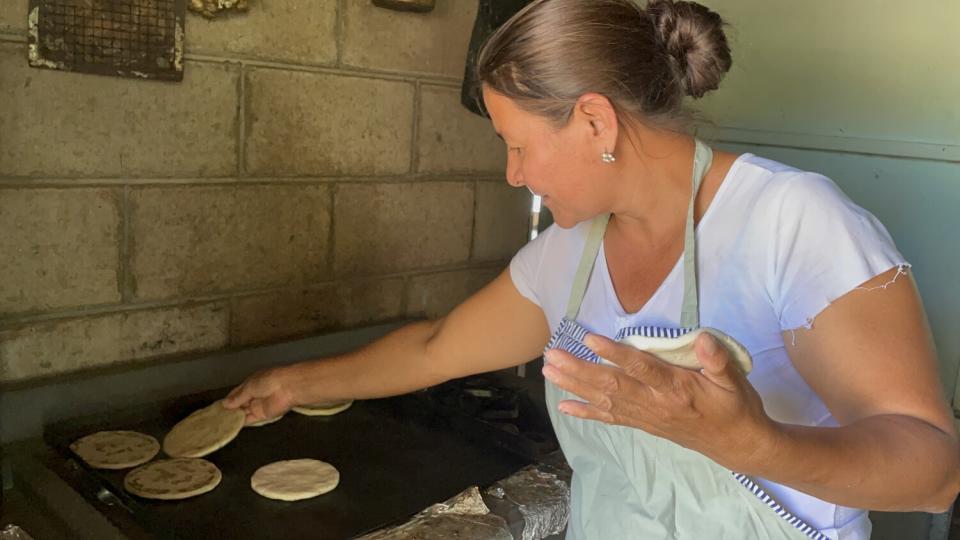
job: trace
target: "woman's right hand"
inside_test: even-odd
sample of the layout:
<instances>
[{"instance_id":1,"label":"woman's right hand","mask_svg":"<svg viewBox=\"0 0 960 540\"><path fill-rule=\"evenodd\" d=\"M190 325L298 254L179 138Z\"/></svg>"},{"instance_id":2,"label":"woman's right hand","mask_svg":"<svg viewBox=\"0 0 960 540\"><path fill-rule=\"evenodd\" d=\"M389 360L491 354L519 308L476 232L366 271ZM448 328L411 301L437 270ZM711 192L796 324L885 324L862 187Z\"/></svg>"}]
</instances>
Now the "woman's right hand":
<instances>
[{"instance_id":1,"label":"woman's right hand","mask_svg":"<svg viewBox=\"0 0 960 540\"><path fill-rule=\"evenodd\" d=\"M224 406L229 409L243 408L246 414L246 424L249 424L277 417L285 413L296 404L293 399L290 382L295 379L291 376L292 366L285 366L261 371L252 375L231 391L223 401Z\"/></svg>"}]
</instances>

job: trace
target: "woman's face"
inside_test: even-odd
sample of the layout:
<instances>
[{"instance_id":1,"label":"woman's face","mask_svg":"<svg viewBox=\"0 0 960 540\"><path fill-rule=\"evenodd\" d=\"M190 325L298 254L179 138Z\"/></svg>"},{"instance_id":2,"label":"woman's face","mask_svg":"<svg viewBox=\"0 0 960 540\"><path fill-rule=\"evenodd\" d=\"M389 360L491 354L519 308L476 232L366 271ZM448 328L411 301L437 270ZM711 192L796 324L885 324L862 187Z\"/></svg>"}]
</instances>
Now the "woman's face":
<instances>
[{"instance_id":1,"label":"woman's face","mask_svg":"<svg viewBox=\"0 0 960 540\"><path fill-rule=\"evenodd\" d=\"M483 91L485 105L495 129L507 146L506 178L509 184L517 187L524 186L543 198L543 202L551 211L555 222L561 227L569 228L604 211L595 186L590 186L591 179L596 178L600 151L593 148L597 143L590 138L591 127L580 125L584 122L577 114L564 126L558 129L542 117L521 109L514 101L484 86Z\"/></svg>"}]
</instances>

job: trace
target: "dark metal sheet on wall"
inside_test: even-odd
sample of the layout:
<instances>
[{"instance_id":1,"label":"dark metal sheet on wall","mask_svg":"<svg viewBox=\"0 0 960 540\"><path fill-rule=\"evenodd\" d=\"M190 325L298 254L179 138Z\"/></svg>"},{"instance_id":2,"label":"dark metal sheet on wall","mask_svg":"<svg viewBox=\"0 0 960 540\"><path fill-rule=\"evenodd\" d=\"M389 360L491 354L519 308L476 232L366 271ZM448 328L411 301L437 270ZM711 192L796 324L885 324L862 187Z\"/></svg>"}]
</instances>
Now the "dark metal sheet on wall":
<instances>
[{"instance_id":1,"label":"dark metal sheet on wall","mask_svg":"<svg viewBox=\"0 0 960 540\"><path fill-rule=\"evenodd\" d=\"M481 84L476 75L476 61L480 50L490 36L497 29L528 4L532 0L479 0L478 10L467 54L464 78L461 91L461 103L470 111L486 117L486 112L483 108L481 90Z\"/></svg>"},{"instance_id":2,"label":"dark metal sheet on wall","mask_svg":"<svg viewBox=\"0 0 960 540\"><path fill-rule=\"evenodd\" d=\"M183 55L185 0L30 0L28 45L30 65L34 67L137 78L181 81L183 74Z\"/></svg>"}]
</instances>

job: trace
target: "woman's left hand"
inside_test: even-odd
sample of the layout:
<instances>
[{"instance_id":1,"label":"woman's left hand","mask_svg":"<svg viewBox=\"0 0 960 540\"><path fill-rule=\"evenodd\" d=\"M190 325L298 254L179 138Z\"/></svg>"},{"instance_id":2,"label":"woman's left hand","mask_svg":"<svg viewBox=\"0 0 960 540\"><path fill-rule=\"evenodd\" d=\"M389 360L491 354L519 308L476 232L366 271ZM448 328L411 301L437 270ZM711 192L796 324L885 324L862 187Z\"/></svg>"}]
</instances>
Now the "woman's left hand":
<instances>
[{"instance_id":1,"label":"woman's left hand","mask_svg":"<svg viewBox=\"0 0 960 540\"><path fill-rule=\"evenodd\" d=\"M698 371L673 366L648 353L597 335L588 335L584 343L598 355L614 363L617 367L586 362L562 350L554 349L547 352L544 376L558 386L582 398L584 402L569 400L562 401L558 408L562 413L580 418L637 428L699 452L730 469L749 474L759 461L771 455L778 435L777 424L765 414L760 396L732 361L727 350L706 332L696 339L695 350L703 369Z\"/></svg>"}]
</instances>

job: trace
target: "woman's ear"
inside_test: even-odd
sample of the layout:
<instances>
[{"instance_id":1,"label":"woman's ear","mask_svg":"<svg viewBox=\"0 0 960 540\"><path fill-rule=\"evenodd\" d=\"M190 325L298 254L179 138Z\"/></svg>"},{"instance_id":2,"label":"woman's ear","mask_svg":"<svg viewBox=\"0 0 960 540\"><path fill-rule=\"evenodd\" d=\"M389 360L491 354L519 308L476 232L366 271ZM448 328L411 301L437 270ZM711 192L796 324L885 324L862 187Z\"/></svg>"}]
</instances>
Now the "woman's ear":
<instances>
[{"instance_id":1,"label":"woman's ear","mask_svg":"<svg viewBox=\"0 0 960 540\"><path fill-rule=\"evenodd\" d=\"M618 135L617 113L612 104L607 97L597 93L587 93L579 98L575 106L575 116L579 116L589 131L588 136L596 141L599 147L604 151L614 152Z\"/></svg>"}]
</instances>

